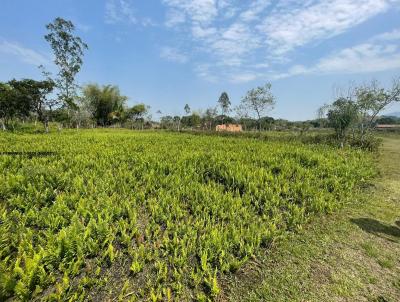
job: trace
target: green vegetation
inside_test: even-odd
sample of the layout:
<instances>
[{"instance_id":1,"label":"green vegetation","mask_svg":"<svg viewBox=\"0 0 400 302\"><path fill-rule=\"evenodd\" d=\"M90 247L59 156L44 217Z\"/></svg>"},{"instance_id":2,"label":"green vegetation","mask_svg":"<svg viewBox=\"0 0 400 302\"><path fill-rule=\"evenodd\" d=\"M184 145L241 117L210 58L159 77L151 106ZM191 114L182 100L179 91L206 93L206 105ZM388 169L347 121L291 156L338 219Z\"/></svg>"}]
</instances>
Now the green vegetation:
<instances>
[{"instance_id":1,"label":"green vegetation","mask_svg":"<svg viewBox=\"0 0 400 302\"><path fill-rule=\"evenodd\" d=\"M0 137L0 201L0 301L12 296L22 300L34 298L50 301L59 300L116 300L183 301L187 300L210 301L222 295L221 278L241 268L278 238L285 238L288 232L301 230L309 219L319 213L329 213L352 200L358 188L374 174L371 156L361 151L295 142L264 141L255 139L152 132L137 132L118 130L69 130L45 135L2 133ZM390 266L394 259L382 258L382 266Z\"/></svg>"},{"instance_id":2,"label":"green vegetation","mask_svg":"<svg viewBox=\"0 0 400 302\"><path fill-rule=\"evenodd\" d=\"M392 88L388 89L382 88L377 81L373 81L368 85L359 86L349 90L348 95L340 97L330 105L323 106L319 111L322 117L327 110L327 118L330 125L336 131L336 136L342 147L345 145L346 141L350 139L361 147L370 149L371 141L373 145L375 139L373 131L376 127L378 115L391 104L400 102L400 78L393 80ZM351 131L351 137L349 134Z\"/></svg>"},{"instance_id":3,"label":"green vegetation","mask_svg":"<svg viewBox=\"0 0 400 302\"><path fill-rule=\"evenodd\" d=\"M289 301L400 301L400 174L400 135L388 135L383 138L383 145L378 160L379 177L374 180L374 184L355 196L351 204L331 215L318 216L302 230L296 234L291 234L273 245L258 256L256 260L251 261L241 268L239 272L223 279L224 300L233 302L242 301L264 301L268 302Z\"/></svg>"}]
</instances>

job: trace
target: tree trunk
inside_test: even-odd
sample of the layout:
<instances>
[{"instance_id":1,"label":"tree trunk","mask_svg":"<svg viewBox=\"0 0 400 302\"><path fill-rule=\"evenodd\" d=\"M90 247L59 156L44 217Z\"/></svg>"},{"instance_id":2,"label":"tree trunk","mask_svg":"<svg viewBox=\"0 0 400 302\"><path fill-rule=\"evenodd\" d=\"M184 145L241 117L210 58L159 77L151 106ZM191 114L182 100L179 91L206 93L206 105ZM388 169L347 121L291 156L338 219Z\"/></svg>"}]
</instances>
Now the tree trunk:
<instances>
[{"instance_id":1,"label":"tree trunk","mask_svg":"<svg viewBox=\"0 0 400 302\"><path fill-rule=\"evenodd\" d=\"M46 117L46 120L44 122L45 132L48 133L49 133L49 123Z\"/></svg>"}]
</instances>

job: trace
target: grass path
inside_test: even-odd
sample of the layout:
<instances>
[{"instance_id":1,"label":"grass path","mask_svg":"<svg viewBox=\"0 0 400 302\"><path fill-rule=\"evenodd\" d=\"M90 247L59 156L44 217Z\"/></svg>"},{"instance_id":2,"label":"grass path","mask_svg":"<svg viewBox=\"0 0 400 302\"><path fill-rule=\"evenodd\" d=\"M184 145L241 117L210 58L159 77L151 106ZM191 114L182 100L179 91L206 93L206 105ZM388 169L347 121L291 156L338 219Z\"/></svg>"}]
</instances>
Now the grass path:
<instances>
[{"instance_id":1,"label":"grass path","mask_svg":"<svg viewBox=\"0 0 400 302\"><path fill-rule=\"evenodd\" d=\"M378 164L381 174L375 185L350 206L332 215L315 219L304 231L278 243L255 260L251 262L237 273L222 280L223 290L220 300L225 301L378 301L400 301L400 137L385 138Z\"/></svg>"}]
</instances>

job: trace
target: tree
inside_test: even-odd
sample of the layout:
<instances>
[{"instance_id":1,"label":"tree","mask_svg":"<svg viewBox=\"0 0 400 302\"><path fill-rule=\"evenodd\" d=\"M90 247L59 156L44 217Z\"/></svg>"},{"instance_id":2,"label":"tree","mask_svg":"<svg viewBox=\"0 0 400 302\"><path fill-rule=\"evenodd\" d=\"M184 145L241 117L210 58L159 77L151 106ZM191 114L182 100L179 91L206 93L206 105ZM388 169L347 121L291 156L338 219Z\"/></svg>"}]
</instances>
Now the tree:
<instances>
[{"instance_id":1,"label":"tree","mask_svg":"<svg viewBox=\"0 0 400 302\"><path fill-rule=\"evenodd\" d=\"M24 79L19 81L15 80L10 81L9 84L13 89L15 93L13 95L14 100L12 104L20 104L14 106L19 112L20 115L28 116L30 111L33 111L37 116L39 121L43 123L47 133L49 131L48 126L49 119L49 115L54 108L56 101L53 99L48 99L48 95L53 91L55 85L53 81L49 80L42 81L38 81L30 79Z\"/></svg>"},{"instance_id":2,"label":"tree","mask_svg":"<svg viewBox=\"0 0 400 302\"><path fill-rule=\"evenodd\" d=\"M14 103L16 102L15 92L11 86L7 83L1 83L0 81L0 117L2 124L2 128L4 132L8 128L8 124L10 120L16 116L19 112L18 105Z\"/></svg>"},{"instance_id":3,"label":"tree","mask_svg":"<svg viewBox=\"0 0 400 302\"><path fill-rule=\"evenodd\" d=\"M45 40L50 44L55 56L54 62L57 66L59 70L57 76L54 80L55 84L58 89L58 97L62 104L72 108L75 107L74 99L77 95L76 91L78 86L75 82L75 77L80 70L83 63L84 50L88 49L88 46L82 41L80 37L74 35L75 28L72 22L58 17L51 23L46 26L49 33L45 35Z\"/></svg>"},{"instance_id":4,"label":"tree","mask_svg":"<svg viewBox=\"0 0 400 302\"><path fill-rule=\"evenodd\" d=\"M255 113L257 117L259 125L259 129L261 132L261 118L263 114L273 109L275 105L275 99L271 92L271 85L272 84L268 83L263 86L260 86L256 88L252 89L248 91L246 96L242 99L241 104L242 106Z\"/></svg>"},{"instance_id":5,"label":"tree","mask_svg":"<svg viewBox=\"0 0 400 302\"><path fill-rule=\"evenodd\" d=\"M224 117L230 110L230 108L231 102L230 102L228 94L225 92L223 92L220 97L218 101L219 104L221 108L222 114Z\"/></svg>"},{"instance_id":6,"label":"tree","mask_svg":"<svg viewBox=\"0 0 400 302\"><path fill-rule=\"evenodd\" d=\"M82 102L83 102L86 109L90 112L93 119L96 120L97 125L105 126L110 125L121 119L123 115L125 102L127 101L127 97L120 94L119 87L111 85L100 86L96 84L88 84L82 88L83 96Z\"/></svg>"},{"instance_id":7,"label":"tree","mask_svg":"<svg viewBox=\"0 0 400 302\"><path fill-rule=\"evenodd\" d=\"M359 129L362 142L365 137L375 126L375 122L378 115L390 104L396 102L400 102L400 78L393 80L392 88L388 89L380 87L378 82L374 80L370 83L366 85L360 86L356 88L354 93L356 100L356 104L359 114Z\"/></svg>"},{"instance_id":8,"label":"tree","mask_svg":"<svg viewBox=\"0 0 400 302\"><path fill-rule=\"evenodd\" d=\"M211 128L214 122L217 115L217 111L216 108L209 107L211 108L207 108L203 116L203 119L206 126L206 129L211 130Z\"/></svg>"},{"instance_id":9,"label":"tree","mask_svg":"<svg viewBox=\"0 0 400 302\"><path fill-rule=\"evenodd\" d=\"M188 115L191 111L191 109L187 103L184 108L185 113Z\"/></svg>"},{"instance_id":10,"label":"tree","mask_svg":"<svg viewBox=\"0 0 400 302\"><path fill-rule=\"evenodd\" d=\"M144 119L144 118L146 114L149 110L149 107L142 103L138 104L129 109L128 110L128 116L132 121L132 125L133 127L133 122L141 122L141 128L143 131Z\"/></svg>"},{"instance_id":11,"label":"tree","mask_svg":"<svg viewBox=\"0 0 400 302\"><path fill-rule=\"evenodd\" d=\"M248 125L247 125L250 118L249 119L248 107L244 104L242 103L240 104L234 108L236 115L237 120L242 124L243 124L245 130L247 130Z\"/></svg>"},{"instance_id":12,"label":"tree","mask_svg":"<svg viewBox=\"0 0 400 302\"><path fill-rule=\"evenodd\" d=\"M181 117L179 116L174 116L173 119L174 122L178 131L180 131Z\"/></svg>"},{"instance_id":13,"label":"tree","mask_svg":"<svg viewBox=\"0 0 400 302\"><path fill-rule=\"evenodd\" d=\"M380 87L377 81L373 81L369 84L349 89L347 96L341 96L332 105L324 105L320 110L321 114L327 111L327 116L329 124L334 128L337 136L343 147L349 129L353 128L353 139L359 139L362 146L365 144L367 135L371 134L376 122L377 116L390 104L396 102L400 102L400 78L394 80L391 88L387 89Z\"/></svg>"},{"instance_id":14,"label":"tree","mask_svg":"<svg viewBox=\"0 0 400 302\"><path fill-rule=\"evenodd\" d=\"M172 129L174 124L174 118L172 116L168 115L169 116L165 116L161 117L160 121L160 125L162 129Z\"/></svg>"},{"instance_id":15,"label":"tree","mask_svg":"<svg viewBox=\"0 0 400 302\"><path fill-rule=\"evenodd\" d=\"M351 125L356 122L358 113L356 104L352 100L341 97L334 102L330 107L327 114L328 122L334 129L338 139L341 141L341 146L343 147L347 132Z\"/></svg>"},{"instance_id":16,"label":"tree","mask_svg":"<svg viewBox=\"0 0 400 302\"><path fill-rule=\"evenodd\" d=\"M183 116L181 120L182 125L186 126L184 127L189 127L191 128L199 126L201 122L201 118L199 114L195 113L191 113L193 114L187 116Z\"/></svg>"}]
</instances>

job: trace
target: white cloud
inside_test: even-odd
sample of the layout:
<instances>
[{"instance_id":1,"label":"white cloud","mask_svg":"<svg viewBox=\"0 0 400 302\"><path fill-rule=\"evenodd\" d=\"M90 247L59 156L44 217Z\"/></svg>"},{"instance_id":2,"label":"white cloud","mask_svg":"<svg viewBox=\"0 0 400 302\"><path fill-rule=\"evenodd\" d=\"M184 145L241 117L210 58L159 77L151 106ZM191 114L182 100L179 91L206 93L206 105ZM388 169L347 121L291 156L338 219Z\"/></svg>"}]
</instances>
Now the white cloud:
<instances>
[{"instance_id":1,"label":"white cloud","mask_svg":"<svg viewBox=\"0 0 400 302\"><path fill-rule=\"evenodd\" d=\"M388 32L378 35L373 38L373 40L379 41L379 40L383 41L400 40L400 29L395 29L392 31Z\"/></svg>"},{"instance_id":2,"label":"white cloud","mask_svg":"<svg viewBox=\"0 0 400 302\"><path fill-rule=\"evenodd\" d=\"M306 46L311 47L320 42L344 33L377 15L387 11L400 1L396 0L296 0L255 0L251 1L233 0L161 0L167 6L166 26L173 29L179 34L184 35L192 41L194 51L200 51L207 55L207 64L198 61L196 73L200 76L209 78L211 74L231 79L237 82L251 81L258 77L266 76L258 71L268 68L273 68L277 65L283 66L290 62L293 51ZM308 67L298 65L281 75L287 76L311 72ZM324 69L333 69L333 59L331 63L321 61L320 72ZM392 32L376 39L386 40L392 36L399 36L400 32ZM387 63L375 61L374 66L382 66ZM339 54L337 54L335 66L339 65ZM375 49L378 54L384 49ZM365 49L363 55L368 55ZM347 54L341 54L342 58ZM204 68L209 65L213 67Z\"/></svg>"},{"instance_id":3,"label":"white cloud","mask_svg":"<svg viewBox=\"0 0 400 302\"><path fill-rule=\"evenodd\" d=\"M334 55L329 56L319 61L319 62L315 68L315 72L324 73L356 73L375 72L393 69L400 68L400 50L398 46L394 44L382 45L375 45L371 43L364 43L366 44L361 44L354 47L345 49Z\"/></svg>"},{"instance_id":4,"label":"white cloud","mask_svg":"<svg viewBox=\"0 0 400 302\"><path fill-rule=\"evenodd\" d=\"M160 57L168 61L173 62L180 63L182 64L187 62L188 60L188 58L186 54L180 52L178 49L170 47L164 47L161 49L160 56Z\"/></svg>"},{"instance_id":5,"label":"white cloud","mask_svg":"<svg viewBox=\"0 0 400 302\"><path fill-rule=\"evenodd\" d=\"M218 81L218 77L215 74L211 69L211 65L209 64L200 64L195 67L195 72L197 75L199 77L209 82L210 82L214 83Z\"/></svg>"},{"instance_id":6,"label":"white cloud","mask_svg":"<svg viewBox=\"0 0 400 302\"><path fill-rule=\"evenodd\" d=\"M230 76L230 82L235 83L244 83L249 82L255 80L259 77L259 74L253 73L237 73L239 74L234 74Z\"/></svg>"},{"instance_id":7,"label":"white cloud","mask_svg":"<svg viewBox=\"0 0 400 302\"><path fill-rule=\"evenodd\" d=\"M179 11L185 14L190 20L204 24L211 22L217 15L218 13L217 3L216 0L163 0L163 3L167 5L176 11ZM172 21L167 19L166 24L171 24ZM171 15L167 15L167 18L172 16ZM174 14L172 14L173 19L174 18Z\"/></svg>"},{"instance_id":8,"label":"white cloud","mask_svg":"<svg viewBox=\"0 0 400 302\"><path fill-rule=\"evenodd\" d=\"M141 18L137 17L135 13L136 13L133 5L131 0L107 0L105 10L105 22L109 24L125 23L130 24L139 24L143 26L153 26L155 25L154 21L147 17Z\"/></svg>"},{"instance_id":9,"label":"white cloud","mask_svg":"<svg viewBox=\"0 0 400 302\"><path fill-rule=\"evenodd\" d=\"M269 0L256 0L258 1L253 1L248 9L240 14L240 19L243 21L248 22L253 21L259 19L259 14L263 12L271 4Z\"/></svg>"},{"instance_id":10,"label":"white cloud","mask_svg":"<svg viewBox=\"0 0 400 302\"><path fill-rule=\"evenodd\" d=\"M394 30L394 31L381 34L374 37L363 43L338 51L320 59L317 63L312 66L308 67L301 65L297 65L290 68L288 72L275 75L274 78L283 78L303 74L320 74L345 73L349 74L378 72L388 70L396 69L400 68L400 30Z\"/></svg>"},{"instance_id":11,"label":"white cloud","mask_svg":"<svg viewBox=\"0 0 400 302\"><path fill-rule=\"evenodd\" d=\"M311 1L305 2L297 7L290 5L274 11L257 28L263 33L270 48L275 54L280 55L311 42L327 39L342 33L374 16L387 10L390 6L388 0L334 0L329 1Z\"/></svg>"},{"instance_id":12,"label":"white cloud","mask_svg":"<svg viewBox=\"0 0 400 302\"><path fill-rule=\"evenodd\" d=\"M136 24L138 20L137 19L134 14L134 10L132 5L131 4L128 0L107 0L106 5L106 15L105 17L106 23L113 24L121 22L126 22L134 24Z\"/></svg>"},{"instance_id":13,"label":"white cloud","mask_svg":"<svg viewBox=\"0 0 400 302\"><path fill-rule=\"evenodd\" d=\"M186 17L185 13L176 9L171 9L173 10L169 10L167 14L167 19L165 23L167 27L173 27L186 21Z\"/></svg>"},{"instance_id":14,"label":"white cloud","mask_svg":"<svg viewBox=\"0 0 400 302\"><path fill-rule=\"evenodd\" d=\"M28 48L22 46L17 43L5 41L1 41L0 44L0 52L5 54L12 55L16 57L23 62L29 64L38 66L41 65L48 65L50 64L50 60L45 56L32 49Z\"/></svg>"}]
</instances>

